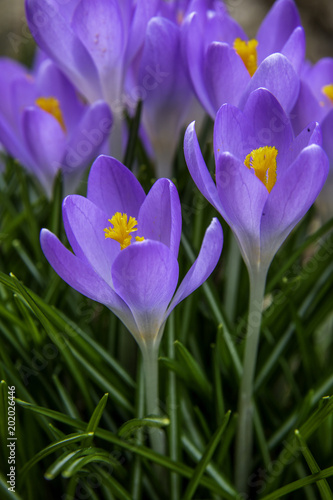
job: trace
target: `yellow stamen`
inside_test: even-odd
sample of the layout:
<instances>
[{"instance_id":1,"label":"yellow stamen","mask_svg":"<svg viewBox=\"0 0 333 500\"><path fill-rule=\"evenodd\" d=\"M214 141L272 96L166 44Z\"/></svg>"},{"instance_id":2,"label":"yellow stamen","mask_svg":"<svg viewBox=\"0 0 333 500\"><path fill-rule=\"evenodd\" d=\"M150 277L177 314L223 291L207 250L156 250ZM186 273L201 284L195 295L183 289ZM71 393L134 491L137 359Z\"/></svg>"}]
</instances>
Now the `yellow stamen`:
<instances>
[{"instance_id":1,"label":"yellow stamen","mask_svg":"<svg viewBox=\"0 0 333 500\"><path fill-rule=\"evenodd\" d=\"M113 228L109 227L104 229L105 234L105 238L110 238L120 243L121 250L122 250L130 245L132 237L130 233L137 231L136 224L137 226L137 220L133 217L130 216L129 219L126 213L121 214L120 212L116 212L111 219L107 220L113 225ZM136 241L143 241L145 237L136 237Z\"/></svg>"},{"instance_id":2,"label":"yellow stamen","mask_svg":"<svg viewBox=\"0 0 333 500\"><path fill-rule=\"evenodd\" d=\"M333 105L333 84L330 84L323 86L321 90L322 90L322 92L331 102Z\"/></svg>"},{"instance_id":3,"label":"yellow stamen","mask_svg":"<svg viewBox=\"0 0 333 500\"><path fill-rule=\"evenodd\" d=\"M266 147L261 147L252 151L246 157L244 161L245 166L250 169L252 168L259 179L265 186L269 193L275 184L277 175L276 174L276 170L277 166L276 162L276 158L278 151L275 147L265 146Z\"/></svg>"},{"instance_id":4,"label":"yellow stamen","mask_svg":"<svg viewBox=\"0 0 333 500\"><path fill-rule=\"evenodd\" d=\"M233 47L238 55L240 56L250 75L252 77L257 69L257 52L256 48L258 44L258 41L254 39L247 41L245 41L237 37L234 42Z\"/></svg>"},{"instance_id":5,"label":"yellow stamen","mask_svg":"<svg viewBox=\"0 0 333 500\"><path fill-rule=\"evenodd\" d=\"M66 128L61 110L59 101L54 97L40 97L36 99L35 104L41 109L50 114L57 120L64 132L66 132Z\"/></svg>"}]
</instances>

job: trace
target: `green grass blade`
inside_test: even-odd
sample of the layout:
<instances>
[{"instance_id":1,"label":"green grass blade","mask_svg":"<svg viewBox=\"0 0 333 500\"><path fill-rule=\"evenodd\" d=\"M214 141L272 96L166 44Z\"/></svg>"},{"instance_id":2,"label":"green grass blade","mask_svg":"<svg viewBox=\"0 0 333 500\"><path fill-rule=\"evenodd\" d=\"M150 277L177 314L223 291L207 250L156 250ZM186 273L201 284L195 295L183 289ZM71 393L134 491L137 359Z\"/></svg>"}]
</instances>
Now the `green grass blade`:
<instances>
[{"instance_id":1,"label":"green grass blade","mask_svg":"<svg viewBox=\"0 0 333 500\"><path fill-rule=\"evenodd\" d=\"M170 425L170 420L166 417L161 417L155 416L157 417L149 417L132 419L123 424L118 431L118 436L126 439L129 436L136 430L145 427L160 428Z\"/></svg>"},{"instance_id":2,"label":"green grass blade","mask_svg":"<svg viewBox=\"0 0 333 500\"><path fill-rule=\"evenodd\" d=\"M198 389L205 398L212 399L212 387L210 383L206 377L203 370L195 359L185 346L179 341L175 341L176 352L180 359L182 365L187 372L187 380L192 381L192 385Z\"/></svg>"},{"instance_id":3,"label":"green grass blade","mask_svg":"<svg viewBox=\"0 0 333 500\"><path fill-rule=\"evenodd\" d=\"M22 498L16 491L14 492L8 490L9 485L8 485L7 481L8 479L4 477L2 473L0 473L0 490L1 500L23 500Z\"/></svg>"},{"instance_id":4,"label":"green grass blade","mask_svg":"<svg viewBox=\"0 0 333 500\"><path fill-rule=\"evenodd\" d=\"M82 454L82 450L80 449L76 449L78 450L70 451L66 451L51 464L48 468L44 474L45 479L50 480L52 480L59 475L66 466L67 466L68 462L72 462L78 455Z\"/></svg>"},{"instance_id":5,"label":"green grass blade","mask_svg":"<svg viewBox=\"0 0 333 500\"><path fill-rule=\"evenodd\" d=\"M90 433L74 433L70 435L67 435L65 439L62 439L53 443L52 443L45 448L39 452L26 463L19 473L21 477L28 472L28 470L38 462L50 454L66 446L70 446L74 443L78 442L85 438L90 436Z\"/></svg>"},{"instance_id":6,"label":"green grass blade","mask_svg":"<svg viewBox=\"0 0 333 500\"><path fill-rule=\"evenodd\" d=\"M92 433L93 434L89 437L85 438L82 442L82 447L86 447L91 446L93 440L93 436L98 426L104 410L108 399L108 393L106 393L101 399L95 409L91 417L87 426L86 432L88 433Z\"/></svg>"},{"instance_id":7,"label":"green grass blade","mask_svg":"<svg viewBox=\"0 0 333 500\"><path fill-rule=\"evenodd\" d=\"M87 465L93 462L102 462L107 464L111 466L113 471L113 467L119 467L120 465L117 460L113 458L111 454L103 450L91 449L89 453L79 458L75 458L68 463L65 468L63 468L62 476L66 478L72 477L83 469ZM82 450L80 450L80 451L82 455Z\"/></svg>"},{"instance_id":8,"label":"green grass blade","mask_svg":"<svg viewBox=\"0 0 333 500\"><path fill-rule=\"evenodd\" d=\"M306 486L327 478L333 476L333 466L328 468L324 469L319 473L308 476L299 480L293 482L283 487L278 489L271 493L263 497L261 500L279 500L283 499L285 495L293 492L305 487Z\"/></svg>"},{"instance_id":9,"label":"green grass blade","mask_svg":"<svg viewBox=\"0 0 333 500\"><path fill-rule=\"evenodd\" d=\"M186 478L191 478L193 473L192 469L182 463L172 461L167 457L156 453L143 445L137 446L120 438L109 431L97 428L94 435L123 449L129 451L158 464ZM80 430L85 431L87 424L79 420L75 419L56 411L45 408L16 399L17 404L38 414L40 414L61 422ZM230 485L225 482L217 484L216 482L202 476L200 484L206 487L213 492L219 494L223 494L228 499L237 499L237 493ZM80 437L86 437L82 433Z\"/></svg>"},{"instance_id":10,"label":"green grass blade","mask_svg":"<svg viewBox=\"0 0 333 500\"><path fill-rule=\"evenodd\" d=\"M206 469L211 459L216 448L220 442L222 436L228 423L230 417L231 411L228 411L225 415L219 428L215 432L211 438L201 458L194 471L191 479L188 485L182 500L191 500L196 490L199 485L200 480Z\"/></svg>"},{"instance_id":11,"label":"green grass blade","mask_svg":"<svg viewBox=\"0 0 333 500\"><path fill-rule=\"evenodd\" d=\"M307 463L312 474L320 473L321 471L315 459L309 449L306 443L299 430L295 430L295 435L300 445L300 449ZM317 482L317 486L321 496L322 500L332 500L333 496L332 492L325 478Z\"/></svg>"}]
</instances>

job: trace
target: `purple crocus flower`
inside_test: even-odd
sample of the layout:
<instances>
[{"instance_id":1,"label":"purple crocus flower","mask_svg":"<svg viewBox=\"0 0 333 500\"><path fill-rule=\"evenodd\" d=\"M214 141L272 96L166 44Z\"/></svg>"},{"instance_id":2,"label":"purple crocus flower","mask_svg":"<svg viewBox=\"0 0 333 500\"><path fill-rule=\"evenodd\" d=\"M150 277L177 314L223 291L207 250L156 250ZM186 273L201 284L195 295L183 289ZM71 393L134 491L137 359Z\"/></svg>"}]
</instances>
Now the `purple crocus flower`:
<instances>
[{"instance_id":1,"label":"purple crocus flower","mask_svg":"<svg viewBox=\"0 0 333 500\"><path fill-rule=\"evenodd\" d=\"M96 101L93 105L87 106L79 99L74 88L52 61L41 57L40 62L32 72L17 62L4 58L0 59L0 91L2 98L0 104L0 140L7 151L37 178L49 197L51 196L53 181L60 168L64 177L64 192L74 192L84 170L98 154L109 134L112 122L112 118L108 105L102 101Z\"/></svg>"},{"instance_id":2,"label":"purple crocus flower","mask_svg":"<svg viewBox=\"0 0 333 500\"><path fill-rule=\"evenodd\" d=\"M238 241L241 252L250 274L259 270L267 271L273 257L289 233L305 214L315 200L325 181L328 173L328 162L326 154L320 146L321 136L318 124L313 122L309 125L295 138L289 119L276 98L266 89L258 89L249 96L243 111L229 104L223 105L217 113L214 130L214 150L216 166L216 185L212 179L204 162L197 140L194 123L189 126L185 135L185 156L188 167L194 181L201 192L223 217L232 229Z\"/></svg>"},{"instance_id":3,"label":"purple crocus flower","mask_svg":"<svg viewBox=\"0 0 333 500\"><path fill-rule=\"evenodd\" d=\"M180 26L171 20L161 17L153 17L148 24L144 47L139 67L138 84L144 93L142 97L143 101L142 122L153 150L153 154L156 165L156 177L171 177L171 171L172 161L178 144L180 132L194 97L192 89L186 75L180 49ZM159 81L147 77L147 68L159 68Z\"/></svg>"},{"instance_id":4,"label":"purple crocus flower","mask_svg":"<svg viewBox=\"0 0 333 500\"><path fill-rule=\"evenodd\" d=\"M322 145L329 158L330 166L330 170L328 178L323 189L317 199L316 205L323 221L328 220L333 214L333 145L332 141L333 127L333 58L323 58L312 66L308 62L304 67L301 77L301 82L299 95L296 103L291 113L291 119L295 133L297 133L310 121L317 120L320 124L322 135Z\"/></svg>"},{"instance_id":5,"label":"purple crocus flower","mask_svg":"<svg viewBox=\"0 0 333 500\"><path fill-rule=\"evenodd\" d=\"M201 154L193 123L188 128L185 135L185 158L192 177L200 191L219 212L232 229L249 272L250 290L248 324L244 352L243 368L239 393L238 422L235 459L236 486L239 492L246 492L252 445L253 384L260 331L262 308L267 272L274 255L290 232L305 214L316 198L326 179L328 171L328 158L320 146L321 136L318 124L312 121L295 139L290 121L277 99L267 89L258 89L251 93L242 110L230 104L224 104L217 113L214 129L214 151L216 167L216 185L211 177Z\"/></svg>"},{"instance_id":6,"label":"purple crocus flower","mask_svg":"<svg viewBox=\"0 0 333 500\"><path fill-rule=\"evenodd\" d=\"M247 98L252 91L260 87L268 88L276 97L288 113L295 103L299 89L299 79L297 74L304 58L305 48L304 32L300 25L300 19L293 0L277 0L263 21L254 40L249 40L243 30L229 15L219 11L199 11L191 13L185 21L183 43L187 62L188 72L197 96L208 113L214 118L219 107L226 102L243 107Z\"/></svg>"},{"instance_id":7,"label":"purple crocus flower","mask_svg":"<svg viewBox=\"0 0 333 500\"><path fill-rule=\"evenodd\" d=\"M63 201L63 216L66 233L74 254L64 247L55 235L44 228L41 233L41 243L44 254L58 275L75 289L90 298L104 304L119 317L137 341L143 353L152 349L157 352L166 319L175 306L204 282L216 266L222 249L222 228L215 217L206 232L199 255L176 291L179 273L177 260L181 233L181 206L176 188L170 180L159 179L146 196L137 179L128 169L115 159L107 156L99 156L92 166L89 176L87 198L72 194Z\"/></svg>"},{"instance_id":8,"label":"purple crocus flower","mask_svg":"<svg viewBox=\"0 0 333 500\"><path fill-rule=\"evenodd\" d=\"M83 95L91 102L102 98L106 100L115 114L121 98L125 75L128 66L142 46L147 22L155 14L158 4L158 0L121 0L74 0L63 2L55 0L26 0L26 13L29 27L37 43L57 64Z\"/></svg>"}]
</instances>

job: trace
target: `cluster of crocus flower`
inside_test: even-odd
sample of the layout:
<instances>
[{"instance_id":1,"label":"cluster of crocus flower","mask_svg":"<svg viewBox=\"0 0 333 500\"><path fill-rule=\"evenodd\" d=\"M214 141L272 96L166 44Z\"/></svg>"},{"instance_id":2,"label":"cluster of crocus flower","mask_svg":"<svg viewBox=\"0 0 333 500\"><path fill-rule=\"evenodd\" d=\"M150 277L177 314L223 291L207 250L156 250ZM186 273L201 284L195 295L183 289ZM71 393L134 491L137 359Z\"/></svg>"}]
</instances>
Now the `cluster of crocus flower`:
<instances>
[{"instance_id":1,"label":"cluster of crocus flower","mask_svg":"<svg viewBox=\"0 0 333 500\"><path fill-rule=\"evenodd\" d=\"M65 2L54 0L26 0L27 19L34 37L45 54L31 73L12 61L2 61L0 84L5 98L0 106L0 141L6 149L36 175L49 195L56 170L61 168L73 193L82 171L103 148L112 122L110 156L99 156L92 165L89 176L87 198L70 193L63 203L63 219L72 253L47 228L41 232L41 244L46 257L57 273L71 286L88 297L104 304L123 322L139 344L146 366L148 412L156 411L157 391L157 354L167 317L176 305L204 282L216 267L222 248L222 229L216 217L209 225L198 257L177 289L179 268L177 260L181 233L181 211L177 189L171 181L172 163L182 128L186 128L184 147L186 163L196 185L233 231L250 276L250 312L256 308L260 316L267 272L271 262L284 240L312 205L324 184L329 171L329 163L323 148L333 157L330 135L333 125L333 61L326 59L311 67L304 61L305 35L293 0L277 0L261 25L255 38L250 41L219 0L188 0L168 2L161 0L76 0ZM251 450L252 387L260 328L260 320L246 340L243 374L240 388L236 467L238 489L243 492ZM141 133L156 161L157 180L147 195L134 175L119 160L123 152L123 112L132 114L138 100L142 100ZM216 174L214 181L206 167L195 131L195 123L188 120L198 103L214 121L214 151ZM90 149L81 159L79 148L90 137Z\"/></svg>"},{"instance_id":2,"label":"cluster of crocus flower","mask_svg":"<svg viewBox=\"0 0 333 500\"><path fill-rule=\"evenodd\" d=\"M0 59L0 86L1 90L0 111L0 140L7 151L31 172L38 180L49 198L51 196L54 179L59 170L63 171L64 191L68 193L75 191L84 171L101 150L110 133L112 118L109 108L105 102L99 100L88 106L79 99L73 86L53 62L39 54L32 72L24 66L9 59Z\"/></svg>"}]
</instances>

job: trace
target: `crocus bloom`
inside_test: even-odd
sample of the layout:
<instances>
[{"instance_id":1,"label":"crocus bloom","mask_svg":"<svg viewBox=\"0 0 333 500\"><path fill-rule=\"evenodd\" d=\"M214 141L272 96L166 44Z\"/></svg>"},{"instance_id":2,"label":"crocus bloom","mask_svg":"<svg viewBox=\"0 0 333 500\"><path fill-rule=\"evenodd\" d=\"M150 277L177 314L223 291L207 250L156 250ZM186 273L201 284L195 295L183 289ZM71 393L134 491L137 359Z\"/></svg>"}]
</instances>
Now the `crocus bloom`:
<instances>
[{"instance_id":1,"label":"crocus bloom","mask_svg":"<svg viewBox=\"0 0 333 500\"><path fill-rule=\"evenodd\" d=\"M40 57L40 64L31 72L25 67L14 61L3 58L0 62L0 86L2 98L0 104L0 140L7 151L35 176L50 197L54 179L60 168L63 172L65 193L74 191L84 170L98 154L109 134L112 122L111 113L107 104L102 101L96 101L93 105L87 106L79 99L74 88L52 61Z\"/></svg>"},{"instance_id":2,"label":"crocus bloom","mask_svg":"<svg viewBox=\"0 0 333 500\"><path fill-rule=\"evenodd\" d=\"M323 58L312 66L307 64L302 72L300 90L297 101L291 113L292 122L295 133L297 133L310 121L317 120L320 124L322 135L322 145L329 158L330 166L330 170L328 178L323 189L317 199L316 205L323 220L329 219L333 214L333 145L332 141L333 127L333 58Z\"/></svg>"},{"instance_id":3,"label":"crocus bloom","mask_svg":"<svg viewBox=\"0 0 333 500\"><path fill-rule=\"evenodd\" d=\"M102 98L106 100L115 114L123 89L125 74L129 64L140 49L143 42L146 26L148 21L156 11L158 0L122 0L77 0L62 2L55 0L26 0L26 13L29 27L38 45L49 57L53 59L83 95L91 102Z\"/></svg>"},{"instance_id":4,"label":"crocus bloom","mask_svg":"<svg viewBox=\"0 0 333 500\"><path fill-rule=\"evenodd\" d=\"M172 161L178 144L180 132L194 96L193 92L186 75L180 49L180 26L174 22L162 17L153 17L148 24L144 47L139 70L138 83L143 93L142 97L143 101L142 122L153 149L154 158L156 163L156 173L158 177L171 177L171 171ZM156 68L159 68L159 77L158 81L147 78L147 68Z\"/></svg>"},{"instance_id":5,"label":"crocus bloom","mask_svg":"<svg viewBox=\"0 0 333 500\"><path fill-rule=\"evenodd\" d=\"M223 105L217 113L214 130L214 151L216 167L216 185L212 179L204 162L198 143L193 122L188 128L185 135L185 156L188 167L194 181L201 192L218 211L230 226L238 241L241 252L250 273L262 269L267 270L273 257L289 233L304 215L313 203L324 183L328 172L328 158L320 146L321 136L318 124L312 122L295 139L289 119L276 98L266 89L258 89L249 96L243 111L229 104Z\"/></svg>"},{"instance_id":6,"label":"crocus bloom","mask_svg":"<svg viewBox=\"0 0 333 500\"><path fill-rule=\"evenodd\" d=\"M300 25L300 19L293 0L277 0L259 28L255 39L249 40L240 26L229 16L222 12L210 11L206 13L201 11L191 13L184 22L185 26L183 41L189 75L197 97L214 120L217 111L222 104L229 103L242 107L251 92L260 87L267 88L276 96L285 110L289 112L295 103L299 89L299 78L297 74L304 58L305 48L304 32Z\"/></svg>"},{"instance_id":7,"label":"crocus bloom","mask_svg":"<svg viewBox=\"0 0 333 500\"><path fill-rule=\"evenodd\" d=\"M118 316L135 338L143 352L152 346L158 348L166 319L175 306L204 282L217 264L222 248L222 229L217 219L213 219L206 232L199 255L176 291L178 279L178 264L177 260L181 233L181 208L177 191L173 183L166 179L158 180L146 196L137 179L128 169L115 159L107 156L99 156L92 166L89 176L87 198L77 195L70 195L63 201L63 216L66 233L74 254L64 247L57 237L46 229L41 231L41 243L45 256L59 276L75 289L90 298L104 304Z\"/></svg>"}]
</instances>

